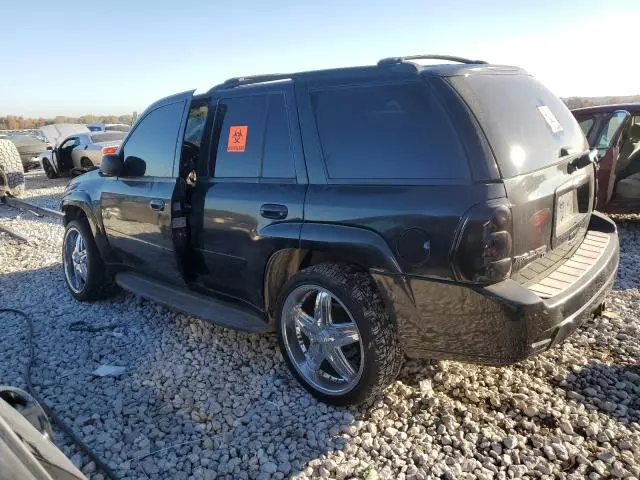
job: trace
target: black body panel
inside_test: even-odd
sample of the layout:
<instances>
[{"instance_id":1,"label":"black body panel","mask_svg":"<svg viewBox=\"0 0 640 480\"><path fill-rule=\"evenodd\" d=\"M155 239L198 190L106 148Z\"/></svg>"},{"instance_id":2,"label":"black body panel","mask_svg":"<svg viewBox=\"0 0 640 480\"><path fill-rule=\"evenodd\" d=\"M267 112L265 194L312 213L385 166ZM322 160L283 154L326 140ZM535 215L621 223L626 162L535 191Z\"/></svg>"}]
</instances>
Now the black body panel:
<instances>
[{"instance_id":1,"label":"black body panel","mask_svg":"<svg viewBox=\"0 0 640 480\"><path fill-rule=\"evenodd\" d=\"M298 247L303 217L303 207L306 185L228 182L217 182L210 180L199 185L194 196L195 204L205 203L194 209L194 215L202 215L202 229L193 235L195 263L193 286L204 293L225 295L248 303L259 309L263 309L263 278L269 256L281 249ZM261 207L266 204L276 204L286 206L288 212L286 219L276 220L264 217L261 213Z\"/></svg>"}]
</instances>

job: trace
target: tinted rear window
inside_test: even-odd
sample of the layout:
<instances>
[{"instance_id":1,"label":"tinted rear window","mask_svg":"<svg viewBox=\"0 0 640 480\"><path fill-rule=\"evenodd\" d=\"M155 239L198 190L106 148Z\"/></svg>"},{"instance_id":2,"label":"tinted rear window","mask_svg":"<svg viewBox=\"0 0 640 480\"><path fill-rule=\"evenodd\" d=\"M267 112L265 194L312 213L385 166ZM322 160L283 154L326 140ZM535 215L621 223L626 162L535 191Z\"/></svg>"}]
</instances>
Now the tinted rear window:
<instances>
[{"instance_id":1,"label":"tinted rear window","mask_svg":"<svg viewBox=\"0 0 640 480\"><path fill-rule=\"evenodd\" d=\"M509 74L495 75L477 74L466 77L452 77L451 82L466 101L478 119L493 149L502 175L506 178L533 171L559 162L561 148L572 154L584 152L588 147L583 132L575 119L564 103L543 85L531 76L523 74Z\"/></svg>"},{"instance_id":2,"label":"tinted rear window","mask_svg":"<svg viewBox=\"0 0 640 480\"><path fill-rule=\"evenodd\" d=\"M397 84L333 88L311 92L312 101L328 175L331 179L372 181L379 180L465 180L469 178L468 162L459 140L446 114L424 84Z\"/></svg>"},{"instance_id":3,"label":"tinted rear window","mask_svg":"<svg viewBox=\"0 0 640 480\"><path fill-rule=\"evenodd\" d=\"M125 136L125 132L106 132L102 133L98 133L90 135L92 143L109 142L122 140Z\"/></svg>"}]
</instances>

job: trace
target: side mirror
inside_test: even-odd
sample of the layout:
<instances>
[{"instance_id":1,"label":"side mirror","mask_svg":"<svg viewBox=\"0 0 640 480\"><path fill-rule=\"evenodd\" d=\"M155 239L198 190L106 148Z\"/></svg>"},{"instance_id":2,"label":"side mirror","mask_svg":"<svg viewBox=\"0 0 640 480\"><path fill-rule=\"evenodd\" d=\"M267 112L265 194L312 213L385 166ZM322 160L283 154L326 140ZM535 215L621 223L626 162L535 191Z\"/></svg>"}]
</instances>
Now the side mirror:
<instances>
[{"instance_id":1,"label":"side mirror","mask_svg":"<svg viewBox=\"0 0 640 480\"><path fill-rule=\"evenodd\" d=\"M51 151L53 150L53 147L52 146L48 146L47 145L46 150Z\"/></svg>"},{"instance_id":2,"label":"side mirror","mask_svg":"<svg viewBox=\"0 0 640 480\"><path fill-rule=\"evenodd\" d=\"M106 176L120 176L123 169L123 162L121 157L117 154L109 154L103 156L100 165L100 171Z\"/></svg>"},{"instance_id":3,"label":"side mirror","mask_svg":"<svg viewBox=\"0 0 640 480\"><path fill-rule=\"evenodd\" d=\"M135 156L126 156L122 170L121 176L126 177L137 177L144 176L146 171L146 162L140 158Z\"/></svg>"}]
</instances>

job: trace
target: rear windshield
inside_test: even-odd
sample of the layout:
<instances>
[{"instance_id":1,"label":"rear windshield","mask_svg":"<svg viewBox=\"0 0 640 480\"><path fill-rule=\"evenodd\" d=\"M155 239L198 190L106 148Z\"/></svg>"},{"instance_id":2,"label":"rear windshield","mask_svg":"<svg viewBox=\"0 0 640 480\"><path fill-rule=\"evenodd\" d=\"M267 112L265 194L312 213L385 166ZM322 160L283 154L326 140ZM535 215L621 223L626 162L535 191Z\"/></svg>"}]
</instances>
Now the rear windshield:
<instances>
[{"instance_id":1,"label":"rear windshield","mask_svg":"<svg viewBox=\"0 0 640 480\"><path fill-rule=\"evenodd\" d=\"M451 82L468 104L480 123L494 151L502 176L506 178L526 173L554 164L561 160L561 152L571 154L584 152L588 147L584 134L574 117L562 101L543 85L531 76L523 74L512 74L492 75L478 74L465 77L452 77Z\"/></svg>"},{"instance_id":2,"label":"rear windshield","mask_svg":"<svg viewBox=\"0 0 640 480\"><path fill-rule=\"evenodd\" d=\"M90 135L92 143L110 142L115 141L119 141L123 139L126 133L120 132L102 132L100 133L96 133Z\"/></svg>"}]
</instances>

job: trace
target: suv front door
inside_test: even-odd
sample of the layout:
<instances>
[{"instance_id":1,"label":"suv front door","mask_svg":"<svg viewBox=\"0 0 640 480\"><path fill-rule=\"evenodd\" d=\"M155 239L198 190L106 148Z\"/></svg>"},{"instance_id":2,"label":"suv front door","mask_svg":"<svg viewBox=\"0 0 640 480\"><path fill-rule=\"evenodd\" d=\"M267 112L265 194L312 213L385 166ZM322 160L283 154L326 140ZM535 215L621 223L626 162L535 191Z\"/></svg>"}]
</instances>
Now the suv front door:
<instances>
[{"instance_id":1,"label":"suv front door","mask_svg":"<svg viewBox=\"0 0 640 480\"><path fill-rule=\"evenodd\" d=\"M623 138L623 133L630 123L630 113L624 110L617 110L611 114L597 134L592 147L598 149L599 161L597 203L596 208L601 209L608 203L612 196L615 179L615 166L620 152L620 148Z\"/></svg>"},{"instance_id":2,"label":"suv front door","mask_svg":"<svg viewBox=\"0 0 640 480\"><path fill-rule=\"evenodd\" d=\"M72 155L73 149L80 145L79 137L70 137L63 142L57 149L55 153L58 171L62 173L69 170L73 168Z\"/></svg>"},{"instance_id":3,"label":"suv front door","mask_svg":"<svg viewBox=\"0 0 640 480\"><path fill-rule=\"evenodd\" d=\"M300 138L293 86L290 82L217 91L212 100L211 110L214 114L210 159L203 175L199 174L193 199L192 225L198 225L192 232L195 275L192 287L208 294L221 295L237 299L261 309L263 305L263 278L267 263L273 253L283 248L297 248L303 217L303 207L307 183L307 177Z\"/></svg>"},{"instance_id":4,"label":"suv front door","mask_svg":"<svg viewBox=\"0 0 640 480\"><path fill-rule=\"evenodd\" d=\"M127 137L120 151L124 164L120 177L105 177L106 182L101 197L102 218L110 245L122 264L127 268L170 283L181 284L183 280L175 258L171 224L171 200L176 184L174 169L175 160L179 158L186 114L193 92L187 92L163 100L153 105L143 114Z\"/></svg>"}]
</instances>

